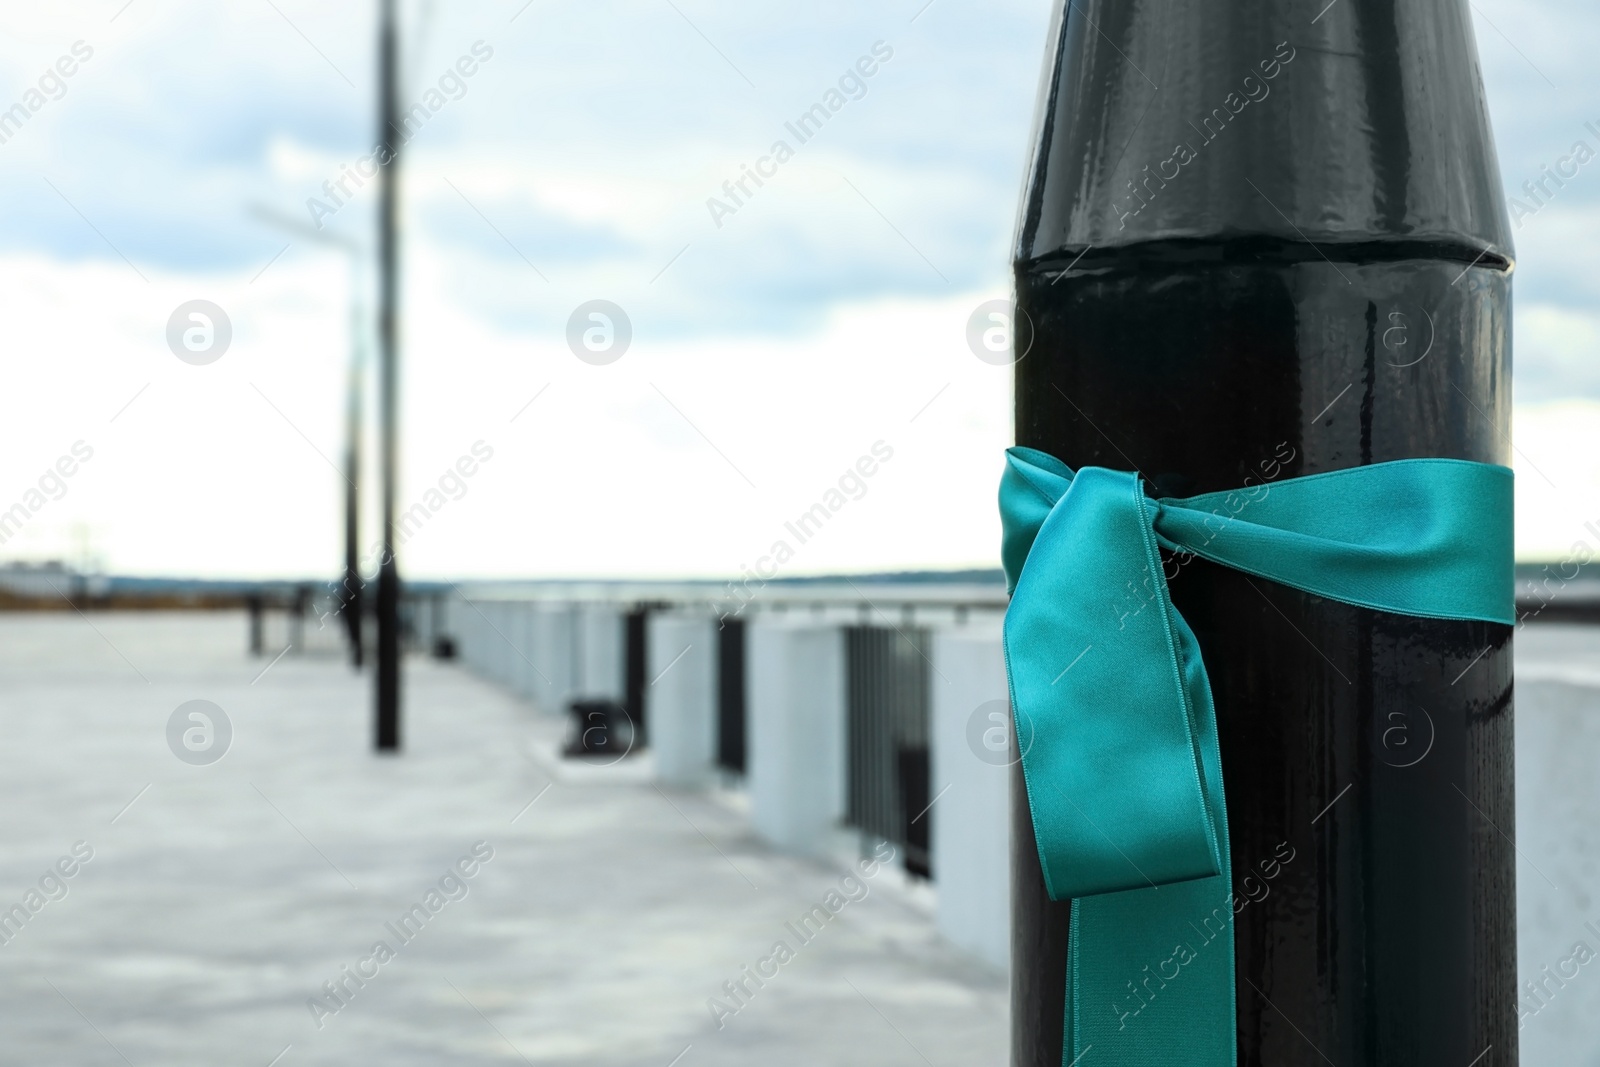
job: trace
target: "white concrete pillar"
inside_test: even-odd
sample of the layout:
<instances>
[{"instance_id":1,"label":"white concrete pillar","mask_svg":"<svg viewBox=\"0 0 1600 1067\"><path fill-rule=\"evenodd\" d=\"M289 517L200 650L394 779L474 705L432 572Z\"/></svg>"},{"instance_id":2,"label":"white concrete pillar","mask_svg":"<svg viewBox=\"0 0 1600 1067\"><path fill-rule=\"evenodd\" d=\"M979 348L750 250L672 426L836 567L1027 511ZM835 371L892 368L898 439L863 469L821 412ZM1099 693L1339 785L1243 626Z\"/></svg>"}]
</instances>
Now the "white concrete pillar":
<instances>
[{"instance_id":1,"label":"white concrete pillar","mask_svg":"<svg viewBox=\"0 0 1600 1067\"><path fill-rule=\"evenodd\" d=\"M759 835L780 848L807 854L830 854L840 837L840 822L846 807L846 670L844 633L839 627L767 616L752 620L747 630L747 772L752 821Z\"/></svg>"},{"instance_id":2,"label":"white concrete pillar","mask_svg":"<svg viewBox=\"0 0 1600 1067\"><path fill-rule=\"evenodd\" d=\"M465 607L463 600L459 594L452 594L445 597L444 606L443 633L447 635L455 642L458 657L461 653L462 625L464 617Z\"/></svg>"},{"instance_id":3,"label":"white concrete pillar","mask_svg":"<svg viewBox=\"0 0 1600 1067\"><path fill-rule=\"evenodd\" d=\"M459 657L461 622L463 605L459 594L448 594L445 599L443 632L448 635L454 640Z\"/></svg>"},{"instance_id":4,"label":"white concrete pillar","mask_svg":"<svg viewBox=\"0 0 1600 1067\"><path fill-rule=\"evenodd\" d=\"M473 672L482 675L486 670L486 647L483 637L487 631L482 614L484 606L481 601L469 599L464 602L463 658Z\"/></svg>"},{"instance_id":5,"label":"white concrete pillar","mask_svg":"<svg viewBox=\"0 0 1600 1067\"><path fill-rule=\"evenodd\" d=\"M472 613L474 657L473 661L475 672L487 679L490 668L490 657L493 650L489 639L493 634L489 626L487 613L491 608L491 604L480 599L471 603Z\"/></svg>"},{"instance_id":6,"label":"white concrete pillar","mask_svg":"<svg viewBox=\"0 0 1600 1067\"><path fill-rule=\"evenodd\" d=\"M717 620L707 612L683 613L652 612L647 618L647 656L645 704L657 780L684 789L709 785L715 778L717 726Z\"/></svg>"},{"instance_id":7,"label":"white concrete pillar","mask_svg":"<svg viewBox=\"0 0 1600 1067\"><path fill-rule=\"evenodd\" d=\"M624 617L618 605L603 603L591 603L580 606L578 614L578 676L575 682L574 699L622 701L625 692L624 657Z\"/></svg>"},{"instance_id":8,"label":"white concrete pillar","mask_svg":"<svg viewBox=\"0 0 1600 1067\"><path fill-rule=\"evenodd\" d=\"M534 606L531 602L518 600L512 603L509 633L513 648L511 689L519 696L532 701L536 697L538 679L533 667L532 657Z\"/></svg>"},{"instance_id":9,"label":"white concrete pillar","mask_svg":"<svg viewBox=\"0 0 1600 1067\"><path fill-rule=\"evenodd\" d=\"M485 613L488 623L485 636L488 656L488 674L490 679L497 684L504 685L507 681L509 650L504 635L506 627L506 601L495 599L485 604Z\"/></svg>"},{"instance_id":10,"label":"white concrete pillar","mask_svg":"<svg viewBox=\"0 0 1600 1067\"><path fill-rule=\"evenodd\" d=\"M950 942L1001 968L1009 967L1009 787L1010 765L1008 692L999 622L986 620L934 633L930 658L935 668L931 687L932 789L945 791L930 812L932 865L937 893L937 926Z\"/></svg>"},{"instance_id":11,"label":"white concrete pillar","mask_svg":"<svg viewBox=\"0 0 1600 1067\"><path fill-rule=\"evenodd\" d=\"M500 683L514 692L522 661L516 646L517 636L517 612L519 605L516 601L504 600L499 602L499 610L496 624L499 632L496 636L499 658Z\"/></svg>"},{"instance_id":12,"label":"white concrete pillar","mask_svg":"<svg viewBox=\"0 0 1600 1067\"><path fill-rule=\"evenodd\" d=\"M542 713L549 715L563 715L573 690L575 650L575 611L570 604L546 601L539 603L533 620L532 658L536 688L534 702Z\"/></svg>"},{"instance_id":13,"label":"white concrete pillar","mask_svg":"<svg viewBox=\"0 0 1600 1067\"><path fill-rule=\"evenodd\" d=\"M499 632L496 636L499 657L498 664L500 684L510 690L515 690L517 678L522 661L516 646L517 635L516 618L518 605L515 601L505 600L499 602L496 625Z\"/></svg>"}]
</instances>

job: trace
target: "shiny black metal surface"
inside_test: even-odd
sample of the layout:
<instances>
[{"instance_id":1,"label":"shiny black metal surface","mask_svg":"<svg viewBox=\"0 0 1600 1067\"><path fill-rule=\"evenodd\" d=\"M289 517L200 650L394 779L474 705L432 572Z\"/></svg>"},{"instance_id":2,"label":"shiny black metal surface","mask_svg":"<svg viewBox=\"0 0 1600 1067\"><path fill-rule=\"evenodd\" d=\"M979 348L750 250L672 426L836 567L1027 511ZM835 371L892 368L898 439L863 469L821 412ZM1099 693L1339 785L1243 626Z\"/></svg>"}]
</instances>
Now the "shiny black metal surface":
<instances>
[{"instance_id":1,"label":"shiny black metal surface","mask_svg":"<svg viewBox=\"0 0 1600 1067\"><path fill-rule=\"evenodd\" d=\"M1510 465L1510 242L1465 0L1282 1L1073 0L1055 28L1017 246L1017 312L1032 322L1033 347L1017 365L1017 440L1078 465L1140 470L1156 495L1190 495L1392 459L1443 456ZM1339 605L1196 560L1172 562L1172 596L1202 644L1219 714L1236 886L1256 898L1235 917L1240 1067L1316 1064L1461 1067L1492 1047L1496 1065L1517 1059L1510 627L1408 618ZM1045 899L1019 774L1014 793L1013 1063L1059 1066L1067 906Z\"/></svg>"}]
</instances>

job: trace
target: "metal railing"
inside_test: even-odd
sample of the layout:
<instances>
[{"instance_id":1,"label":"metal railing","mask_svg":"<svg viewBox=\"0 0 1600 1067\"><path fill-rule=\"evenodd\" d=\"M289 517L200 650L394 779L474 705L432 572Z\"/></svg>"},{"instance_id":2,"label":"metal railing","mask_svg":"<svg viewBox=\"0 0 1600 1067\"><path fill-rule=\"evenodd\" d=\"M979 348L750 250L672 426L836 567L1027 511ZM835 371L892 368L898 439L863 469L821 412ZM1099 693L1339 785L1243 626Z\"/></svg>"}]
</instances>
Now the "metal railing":
<instances>
[{"instance_id":1,"label":"metal railing","mask_svg":"<svg viewBox=\"0 0 1600 1067\"><path fill-rule=\"evenodd\" d=\"M747 767L746 726L747 705L745 667L745 623L742 619L726 618L719 621L717 644L717 728L716 765L724 771L736 775L744 775Z\"/></svg>"},{"instance_id":2,"label":"metal railing","mask_svg":"<svg viewBox=\"0 0 1600 1067\"><path fill-rule=\"evenodd\" d=\"M889 840L904 851L906 871L924 878L932 877L929 835L930 732L928 631L855 625L846 629L847 725L847 820L868 835Z\"/></svg>"},{"instance_id":3,"label":"metal railing","mask_svg":"<svg viewBox=\"0 0 1600 1067\"><path fill-rule=\"evenodd\" d=\"M753 680L746 671L749 625L757 620L838 627L844 654L843 823L870 839L895 843L909 874L933 878L931 838L931 636L935 629L961 626L976 613L998 614L1007 597L994 585L934 585L846 582L770 587L735 613L717 614L729 602L725 592L708 584L556 583L467 588L443 598L417 598L407 615L418 646L459 652L467 666L534 699L550 712L570 715L578 696L594 697L558 682L537 694L516 678L525 663L539 662L541 675L553 673L545 654L578 672L585 635L576 623L567 650L510 647L534 640L531 627L517 615L605 606L616 617L623 653L613 699L625 709L633 728L636 752L645 750L651 730L647 709L650 615L657 611L702 613L711 628L713 725L710 764L732 786L750 771L749 718Z\"/></svg>"}]
</instances>

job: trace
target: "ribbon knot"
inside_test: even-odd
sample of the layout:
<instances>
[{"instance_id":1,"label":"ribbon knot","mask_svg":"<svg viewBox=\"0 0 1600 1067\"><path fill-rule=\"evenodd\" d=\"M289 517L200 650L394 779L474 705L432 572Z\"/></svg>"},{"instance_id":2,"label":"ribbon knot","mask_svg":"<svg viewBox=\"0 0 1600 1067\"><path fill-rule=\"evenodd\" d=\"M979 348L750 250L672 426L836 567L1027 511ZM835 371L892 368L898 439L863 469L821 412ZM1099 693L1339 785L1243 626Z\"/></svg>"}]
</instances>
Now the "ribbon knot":
<instances>
[{"instance_id":1,"label":"ribbon knot","mask_svg":"<svg viewBox=\"0 0 1600 1067\"><path fill-rule=\"evenodd\" d=\"M1013 447L1001 485L1002 555L1012 599L1005 621L1005 646L1013 715L1032 727L1022 764L1043 875L1052 900L1073 900L1063 1064L1100 1045L1103 1063L1232 1067L1235 1061L1231 866L1216 714L1198 641L1170 600L1160 549L1192 555L1324 597L1367 608L1417 616L1513 623L1512 474L1504 467L1447 459L1406 460L1290 479L1229 493L1152 500L1138 475L1092 467L1075 471L1045 452Z\"/></svg>"}]
</instances>

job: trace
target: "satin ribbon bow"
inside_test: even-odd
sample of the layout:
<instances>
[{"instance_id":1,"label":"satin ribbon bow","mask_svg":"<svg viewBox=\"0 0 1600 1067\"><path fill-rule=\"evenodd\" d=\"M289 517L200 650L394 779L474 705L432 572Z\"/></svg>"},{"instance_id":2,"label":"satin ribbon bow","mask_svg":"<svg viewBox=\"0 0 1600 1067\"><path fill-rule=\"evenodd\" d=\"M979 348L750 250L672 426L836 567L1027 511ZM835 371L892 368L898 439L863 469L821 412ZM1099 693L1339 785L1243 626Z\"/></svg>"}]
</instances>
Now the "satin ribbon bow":
<instances>
[{"instance_id":1,"label":"satin ribbon bow","mask_svg":"<svg viewBox=\"0 0 1600 1067\"><path fill-rule=\"evenodd\" d=\"M1514 624L1512 472L1504 467L1447 459L1405 460L1288 479L1250 489L1177 499L1151 499L1137 475L1093 467L1076 471L1037 449L1012 448L1000 490L1004 564L1012 597L1003 630L1011 699L1043 876L1052 900L1072 900L1063 1064L1073 1064L1092 1044L1100 1064L1234 1067L1235 989L1229 844L1217 728L1210 687L1195 635L1171 603L1158 548L1193 555L1316 595L1371 609L1408 615Z\"/></svg>"}]
</instances>

